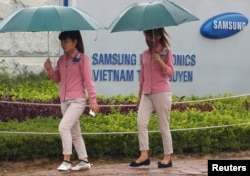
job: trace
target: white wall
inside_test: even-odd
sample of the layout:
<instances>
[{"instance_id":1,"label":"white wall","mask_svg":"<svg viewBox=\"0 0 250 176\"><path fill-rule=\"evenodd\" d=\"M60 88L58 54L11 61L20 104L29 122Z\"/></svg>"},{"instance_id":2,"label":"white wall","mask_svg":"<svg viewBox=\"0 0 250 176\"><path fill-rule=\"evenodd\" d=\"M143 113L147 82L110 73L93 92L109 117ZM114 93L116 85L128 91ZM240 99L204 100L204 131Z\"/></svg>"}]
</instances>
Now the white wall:
<instances>
[{"instance_id":1,"label":"white wall","mask_svg":"<svg viewBox=\"0 0 250 176\"><path fill-rule=\"evenodd\" d=\"M0 33L0 39L1 43L0 50L0 57L8 57L4 59L8 59L9 57L13 57L42 56L49 56L47 55L55 56L59 56L59 51L58 32L50 32L49 37L48 36L48 32L7 32L5 33ZM37 1L31 0L0 0L0 20L8 16L12 13L22 8L33 6L52 5L59 5L61 0L35 0ZM48 49L48 39L50 44L50 49ZM50 52L48 55L48 50ZM28 63L28 58L27 61Z\"/></svg>"}]
</instances>

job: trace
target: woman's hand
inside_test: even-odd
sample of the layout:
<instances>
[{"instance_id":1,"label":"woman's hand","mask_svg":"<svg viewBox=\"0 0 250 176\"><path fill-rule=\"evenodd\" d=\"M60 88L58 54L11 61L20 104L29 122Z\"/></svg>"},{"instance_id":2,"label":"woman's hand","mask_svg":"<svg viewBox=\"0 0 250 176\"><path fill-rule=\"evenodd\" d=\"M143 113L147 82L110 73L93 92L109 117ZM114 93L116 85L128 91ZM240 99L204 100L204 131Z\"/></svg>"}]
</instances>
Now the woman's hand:
<instances>
[{"instance_id":1,"label":"woman's hand","mask_svg":"<svg viewBox=\"0 0 250 176\"><path fill-rule=\"evenodd\" d=\"M51 58L47 58L47 59L44 63L44 67L46 70L50 70L52 67L52 63L50 59Z\"/></svg>"},{"instance_id":2,"label":"woman's hand","mask_svg":"<svg viewBox=\"0 0 250 176\"><path fill-rule=\"evenodd\" d=\"M153 59L158 62L161 62L161 58L159 53L155 52L153 54Z\"/></svg>"},{"instance_id":3,"label":"woman's hand","mask_svg":"<svg viewBox=\"0 0 250 176\"><path fill-rule=\"evenodd\" d=\"M156 52L154 52L153 55L153 59L160 64L161 67L163 72L166 72L167 68L167 64L162 60L160 54Z\"/></svg>"},{"instance_id":4,"label":"woman's hand","mask_svg":"<svg viewBox=\"0 0 250 176\"><path fill-rule=\"evenodd\" d=\"M91 109L96 113L99 111L99 105L96 103L92 104L90 104L89 107Z\"/></svg>"}]
</instances>

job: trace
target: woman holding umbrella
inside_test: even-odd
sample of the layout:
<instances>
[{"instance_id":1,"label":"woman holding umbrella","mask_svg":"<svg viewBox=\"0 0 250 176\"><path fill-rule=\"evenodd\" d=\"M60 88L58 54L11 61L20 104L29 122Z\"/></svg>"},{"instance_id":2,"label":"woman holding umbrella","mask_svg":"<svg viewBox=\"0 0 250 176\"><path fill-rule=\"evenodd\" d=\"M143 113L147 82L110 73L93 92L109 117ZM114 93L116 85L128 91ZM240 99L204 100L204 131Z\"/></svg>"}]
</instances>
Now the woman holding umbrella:
<instances>
[{"instance_id":1,"label":"woman holding umbrella","mask_svg":"<svg viewBox=\"0 0 250 176\"><path fill-rule=\"evenodd\" d=\"M164 154L163 160L158 162L158 168L164 168L172 166L171 157L170 157L173 152L172 139L169 126L170 120L170 113L172 100L171 95L171 91L169 79L173 74L174 70L172 58L172 53L170 49L169 50L170 45L167 39L168 35L164 28L158 28L156 29L143 31L148 48L143 53L141 59L140 78L138 98L137 104L138 108L138 117L137 121L139 142L140 156L134 161L129 164L132 167L136 167L144 165L150 165L150 160L148 154L149 147L148 130L148 126L151 114L155 111L157 115L159 127L162 139L163 144Z\"/></svg>"},{"instance_id":2,"label":"woman holding umbrella","mask_svg":"<svg viewBox=\"0 0 250 176\"><path fill-rule=\"evenodd\" d=\"M63 116L60 122L59 127L59 132L62 140L63 152L64 158L62 163L57 169L63 171L72 170L79 170L88 169L91 167L89 162L84 141L81 134L81 130L80 126L79 119L83 112L86 106L86 99L85 90L86 88L89 98L89 106L94 112L98 112L99 108L96 99L96 93L94 85L92 78L90 66L89 59L84 53L84 49L81 35L79 31L66 31L60 33L59 38L61 42L61 46L65 53L61 56L60 56L55 69L53 69L50 59L47 59L44 64L45 69L46 69L49 76L53 81L60 83L60 93L61 109ZM76 150L80 163L75 166L76 167L71 167L70 157L72 153L72 142Z\"/></svg>"}]
</instances>

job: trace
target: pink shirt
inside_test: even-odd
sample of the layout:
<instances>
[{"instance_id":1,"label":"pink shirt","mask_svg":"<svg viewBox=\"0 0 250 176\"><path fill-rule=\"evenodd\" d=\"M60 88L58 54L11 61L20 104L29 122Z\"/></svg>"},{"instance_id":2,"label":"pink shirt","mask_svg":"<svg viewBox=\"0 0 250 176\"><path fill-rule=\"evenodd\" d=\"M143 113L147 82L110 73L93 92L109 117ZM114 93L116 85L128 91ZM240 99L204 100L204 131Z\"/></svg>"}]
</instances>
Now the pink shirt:
<instances>
[{"instance_id":1,"label":"pink shirt","mask_svg":"<svg viewBox=\"0 0 250 176\"><path fill-rule=\"evenodd\" d=\"M65 54L59 57L56 68L54 69L50 69L48 72L49 77L56 82L60 83L59 94L60 92L60 100L62 101L74 99L79 98L85 98L85 90L86 88L89 98L89 104L96 103L96 93L92 77L89 59L85 54L81 53L77 50L75 50L68 58L66 53ZM77 56L79 52L80 54L80 59L81 60L73 62Z\"/></svg>"},{"instance_id":2,"label":"pink shirt","mask_svg":"<svg viewBox=\"0 0 250 176\"><path fill-rule=\"evenodd\" d=\"M171 90L169 79L173 74L174 72L173 62L172 53L170 49L166 49L166 54L165 56L161 56L161 58L167 65L167 70L164 72L161 67L159 63L153 59L152 60L151 51L148 49L143 52L141 60L140 81L139 85L142 87L142 94L150 94L164 92L170 92ZM156 49L158 53L163 53L164 49L164 47L160 44L159 44Z\"/></svg>"}]
</instances>

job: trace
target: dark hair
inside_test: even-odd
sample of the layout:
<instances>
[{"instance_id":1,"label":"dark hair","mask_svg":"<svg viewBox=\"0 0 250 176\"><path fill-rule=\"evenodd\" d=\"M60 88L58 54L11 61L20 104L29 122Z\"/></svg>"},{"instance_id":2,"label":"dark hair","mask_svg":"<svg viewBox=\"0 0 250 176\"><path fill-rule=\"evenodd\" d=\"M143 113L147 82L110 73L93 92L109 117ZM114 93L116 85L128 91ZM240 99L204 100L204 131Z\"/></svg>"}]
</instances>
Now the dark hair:
<instances>
[{"instance_id":1,"label":"dark hair","mask_svg":"<svg viewBox=\"0 0 250 176\"><path fill-rule=\"evenodd\" d=\"M152 29L143 31L144 33L145 34L146 34L152 37L156 37L156 36L160 35L161 37L159 41L164 47L170 47L170 44L168 40L169 36L168 34L164 28L158 28L156 29Z\"/></svg>"},{"instance_id":2,"label":"dark hair","mask_svg":"<svg viewBox=\"0 0 250 176\"><path fill-rule=\"evenodd\" d=\"M64 40L68 38L72 39L73 40L77 40L77 42L76 46L77 50L83 53L84 53L84 47L82 37L80 31L76 30L74 31L64 31L60 33L58 38L60 39L58 40Z\"/></svg>"}]
</instances>

